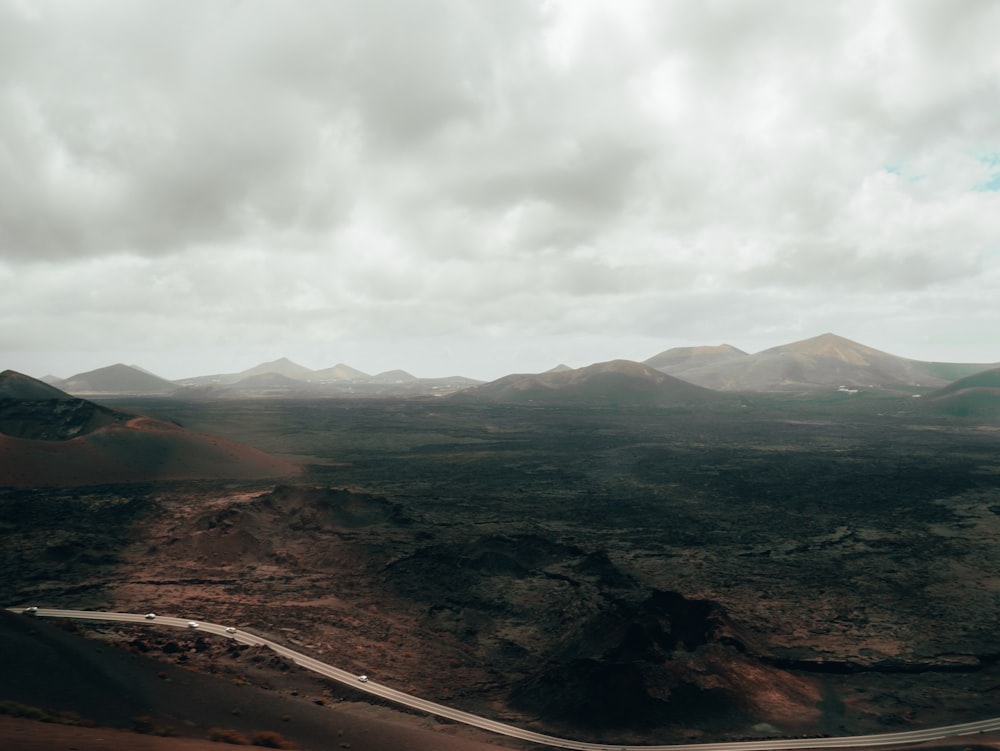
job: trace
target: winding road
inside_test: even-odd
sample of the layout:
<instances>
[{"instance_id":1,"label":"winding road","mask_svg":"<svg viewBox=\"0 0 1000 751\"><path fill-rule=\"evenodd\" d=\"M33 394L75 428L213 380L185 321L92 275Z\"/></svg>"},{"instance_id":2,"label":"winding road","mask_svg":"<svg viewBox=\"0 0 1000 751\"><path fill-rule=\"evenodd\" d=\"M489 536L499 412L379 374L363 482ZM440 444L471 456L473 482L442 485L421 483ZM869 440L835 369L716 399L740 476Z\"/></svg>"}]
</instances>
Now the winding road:
<instances>
[{"instance_id":1,"label":"winding road","mask_svg":"<svg viewBox=\"0 0 1000 751\"><path fill-rule=\"evenodd\" d=\"M769 751L783 749L844 748L907 744L1000 730L1000 717L934 728L873 735L730 742L636 746L587 742L555 737L523 729L432 702L369 680L362 682L358 675L332 666L246 631L197 620L197 630L229 638L248 645L263 645L300 666L353 688L414 709L499 734L557 748L591 751ZM163 616L148 619L140 614L22 607L6 608L12 612L41 617L123 622L186 629L191 629L193 620Z\"/></svg>"}]
</instances>

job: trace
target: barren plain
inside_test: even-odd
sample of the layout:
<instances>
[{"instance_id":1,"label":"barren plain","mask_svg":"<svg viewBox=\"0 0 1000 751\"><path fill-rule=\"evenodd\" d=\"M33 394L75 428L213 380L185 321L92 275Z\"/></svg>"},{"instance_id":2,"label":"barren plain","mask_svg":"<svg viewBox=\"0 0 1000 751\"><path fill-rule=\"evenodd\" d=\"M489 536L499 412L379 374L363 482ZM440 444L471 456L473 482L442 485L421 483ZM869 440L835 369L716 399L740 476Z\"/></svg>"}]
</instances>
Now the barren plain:
<instances>
[{"instance_id":1,"label":"barren plain","mask_svg":"<svg viewBox=\"0 0 1000 751\"><path fill-rule=\"evenodd\" d=\"M445 400L359 400L186 402L146 399L111 404L240 442L307 465L305 474L279 484L265 481L135 483L85 488L0 489L0 578L3 603L158 613L232 623L284 641L331 663L435 700L547 732L589 740L643 743L793 735L869 733L965 721L997 714L1000 691L1000 425L920 415L908 399L837 395L823 401L766 396L698 410L546 408L454 404ZM232 680L253 680L290 693L274 676L286 671L254 672L266 658L207 639L139 627L91 627L141 653ZM345 689L295 689L300 699L345 697Z\"/></svg>"}]
</instances>

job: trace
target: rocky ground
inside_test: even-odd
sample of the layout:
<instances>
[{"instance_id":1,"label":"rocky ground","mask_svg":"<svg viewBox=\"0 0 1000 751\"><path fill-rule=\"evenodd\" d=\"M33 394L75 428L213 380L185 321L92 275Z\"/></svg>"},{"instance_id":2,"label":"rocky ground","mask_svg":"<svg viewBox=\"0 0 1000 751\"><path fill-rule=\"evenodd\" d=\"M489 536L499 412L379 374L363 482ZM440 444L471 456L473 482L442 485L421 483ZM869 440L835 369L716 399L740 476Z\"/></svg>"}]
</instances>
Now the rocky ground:
<instances>
[{"instance_id":1,"label":"rocky ground","mask_svg":"<svg viewBox=\"0 0 1000 751\"><path fill-rule=\"evenodd\" d=\"M317 404L151 405L196 430L213 430L310 463L309 475L293 485L190 483L116 486L77 491L8 490L0 494L3 602L182 615L249 628L340 666L445 703L556 734L623 742L879 732L993 716L1000 687L1000 637L994 631L1000 595L1000 435L994 427L882 412L777 411L769 403L735 411L699 413L449 407L441 403L327 403ZM150 629L101 627L99 632L147 655L225 677L273 684L282 666L257 669L271 658L215 641Z\"/></svg>"},{"instance_id":2,"label":"rocky ground","mask_svg":"<svg viewBox=\"0 0 1000 751\"><path fill-rule=\"evenodd\" d=\"M221 640L204 639L181 632L152 649L145 640L155 629L134 629L130 634L74 622L25 617L0 611L0 719L0 737L4 751L54 750L203 751L221 742L310 751L349 749L356 751L501 751L504 743L480 731L360 701L353 691L290 666L265 649L218 650Z\"/></svg>"}]
</instances>

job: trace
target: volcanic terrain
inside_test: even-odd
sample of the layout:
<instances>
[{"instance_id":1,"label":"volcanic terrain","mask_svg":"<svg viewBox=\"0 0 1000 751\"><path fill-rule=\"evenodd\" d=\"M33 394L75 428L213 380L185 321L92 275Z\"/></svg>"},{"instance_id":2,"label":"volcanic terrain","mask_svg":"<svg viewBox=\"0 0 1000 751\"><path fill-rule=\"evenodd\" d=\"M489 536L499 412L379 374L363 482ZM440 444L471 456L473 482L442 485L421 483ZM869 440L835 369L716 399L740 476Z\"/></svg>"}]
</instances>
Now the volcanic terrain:
<instances>
[{"instance_id":1,"label":"volcanic terrain","mask_svg":"<svg viewBox=\"0 0 1000 751\"><path fill-rule=\"evenodd\" d=\"M301 470L296 464L235 441L187 430L174 423L119 411L71 396L42 382L8 370L0 374L0 486L30 487L91 485L124 482L143 482L179 479L234 478L243 479L295 475Z\"/></svg>"},{"instance_id":2,"label":"volcanic terrain","mask_svg":"<svg viewBox=\"0 0 1000 751\"><path fill-rule=\"evenodd\" d=\"M117 484L86 488L10 488L0 493L1 575L4 603L159 613L226 623L257 631L340 666L437 701L555 734L616 742L880 732L994 715L1000 648L995 625L1000 594L1000 491L996 425L988 420L944 418L908 395L832 392L814 400L762 394L677 408L478 403L454 399L189 402L145 399L106 405L112 415L144 413L154 420L251 442L258 450L307 462L306 475L281 482L239 479ZM191 639L154 629L107 625L83 627L124 644L140 639L145 654L234 680L253 679L257 666L215 641Z\"/></svg>"}]
</instances>

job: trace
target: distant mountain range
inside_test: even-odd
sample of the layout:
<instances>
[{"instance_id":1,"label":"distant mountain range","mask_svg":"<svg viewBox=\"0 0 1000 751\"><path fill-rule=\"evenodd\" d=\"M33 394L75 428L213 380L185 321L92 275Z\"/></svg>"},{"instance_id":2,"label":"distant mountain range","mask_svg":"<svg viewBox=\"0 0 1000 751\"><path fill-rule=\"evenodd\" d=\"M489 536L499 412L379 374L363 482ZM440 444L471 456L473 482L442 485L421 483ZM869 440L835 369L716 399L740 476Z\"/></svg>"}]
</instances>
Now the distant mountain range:
<instances>
[{"instance_id":1,"label":"distant mountain range","mask_svg":"<svg viewBox=\"0 0 1000 751\"><path fill-rule=\"evenodd\" d=\"M630 393L627 400L674 404L682 386L657 380L653 372L714 392L810 392L841 388L924 393L977 373L999 367L1000 363L949 363L917 361L893 355L829 333L750 354L729 345L671 348L640 363L620 360L574 369L561 364L542 374L514 374L488 383L465 377L422 379L400 369L369 375L342 363L316 371L283 358L236 373L215 374L168 381L137 367L118 364L59 380L48 376L44 381L76 396L167 396L190 399L218 399L410 396L441 396L470 390L466 397L481 401L592 401L610 404ZM692 400L705 397L700 391L686 391Z\"/></svg>"},{"instance_id":2,"label":"distant mountain range","mask_svg":"<svg viewBox=\"0 0 1000 751\"><path fill-rule=\"evenodd\" d=\"M344 364L339 364L320 370L313 370L283 357L277 360L266 362L237 373L217 374L181 379L175 383L182 386L235 385L257 376L276 375L301 383L324 385L335 383L357 382L363 383L382 378L383 374L372 376ZM413 375L405 374L405 380L416 380ZM392 371L400 373L404 371Z\"/></svg>"},{"instance_id":3,"label":"distant mountain range","mask_svg":"<svg viewBox=\"0 0 1000 751\"><path fill-rule=\"evenodd\" d=\"M45 383L81 397L138 396L167 396L189 399L305 398L329 396L405 396L442 395L482 383L474 379L461 377L420 379L402 370L393 370L371 376L342 363L320 370L313 370L285 358L269 361L240 372L200 376L171 381L159 377L137 366L118 364L82 373L63 379L47 376Z\"/></svg>"},{"instance_id":4,"label":"distant mountain range","mask_svg":"<svg viewBox=\"0 0 1000 751\"><path fill-rule=\"evenodd\" d=\"M729 391L764 392L771 391L801 392L840 387L888 390L910 390L942 387L953 380L995 367L999 364L964 364L927 362L898 357L833 334L828 333L816 337L768 349L755 354L747 354L731 346L683 348L667 350L646 361L651 367L707 388Z\"/></svg>"}]
</instances>

